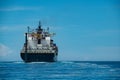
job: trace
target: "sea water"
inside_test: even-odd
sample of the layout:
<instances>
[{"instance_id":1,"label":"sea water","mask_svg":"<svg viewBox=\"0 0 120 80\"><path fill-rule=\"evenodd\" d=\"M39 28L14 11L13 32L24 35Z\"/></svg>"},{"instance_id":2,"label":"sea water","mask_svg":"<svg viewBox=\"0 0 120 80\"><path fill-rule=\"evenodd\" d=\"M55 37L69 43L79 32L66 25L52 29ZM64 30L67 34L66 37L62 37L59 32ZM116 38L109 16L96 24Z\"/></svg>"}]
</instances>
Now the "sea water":
<instances>
[{"instance_id":1,"label":"sea water","mask_svg":"<svg viewBox=\"0 0 120 80\"><path fill-rule=\"evenodd\" d=\"M103 61L93 61L95 62L87 61L60 61L52 63L43 62L31 63L18 62L12 61L14 62L0 62L0 80L120 80L120 62L111 61L107 62Z\"/></svg>"}]
</instances>

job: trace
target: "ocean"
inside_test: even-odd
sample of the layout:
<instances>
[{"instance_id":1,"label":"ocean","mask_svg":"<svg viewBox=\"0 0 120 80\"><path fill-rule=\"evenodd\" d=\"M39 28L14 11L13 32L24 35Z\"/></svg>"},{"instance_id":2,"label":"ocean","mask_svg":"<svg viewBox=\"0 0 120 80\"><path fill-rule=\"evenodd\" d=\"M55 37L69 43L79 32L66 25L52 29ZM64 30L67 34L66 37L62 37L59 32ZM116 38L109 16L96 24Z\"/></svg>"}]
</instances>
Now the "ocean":
<instances>
[{"instance_id":1,"label":"ocean","mask_svg":"<svg viewBox=\"0 0 120 80\"><path fill-rule=\"evenodd\" d=\"M12 61L10 62L0 62L0 80L120 80L120 62L114 61L82 61L61 61L50 63L44 62L28 63Z\"/></svg>"}]
</instances>

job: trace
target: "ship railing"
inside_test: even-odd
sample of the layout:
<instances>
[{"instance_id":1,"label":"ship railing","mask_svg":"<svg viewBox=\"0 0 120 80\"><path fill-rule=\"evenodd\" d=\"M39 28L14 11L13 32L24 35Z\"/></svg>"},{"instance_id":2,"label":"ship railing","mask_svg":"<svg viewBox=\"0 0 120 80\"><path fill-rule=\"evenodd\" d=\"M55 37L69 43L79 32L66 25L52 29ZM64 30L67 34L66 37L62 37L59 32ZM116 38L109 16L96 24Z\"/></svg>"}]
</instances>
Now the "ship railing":
<instances>
[{"instance_id":1,"label":"ship railing","mask_svg":"<svg viewBox=\"0 0 120 80\"><path fill-rule=\"evenodd\" d=\"M27 53L55 53L55 50L27 50ZM21 53L25 53L25 50L22 50Z\"/></svg>"}]
</instances>

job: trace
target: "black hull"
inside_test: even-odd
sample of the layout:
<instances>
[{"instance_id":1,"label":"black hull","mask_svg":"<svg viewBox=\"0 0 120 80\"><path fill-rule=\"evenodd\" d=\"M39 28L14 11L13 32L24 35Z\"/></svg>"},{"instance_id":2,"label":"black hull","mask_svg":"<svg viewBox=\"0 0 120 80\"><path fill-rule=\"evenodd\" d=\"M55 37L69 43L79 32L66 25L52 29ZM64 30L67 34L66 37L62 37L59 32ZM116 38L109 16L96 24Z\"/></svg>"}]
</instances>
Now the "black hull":
<instances>
[{"instance_id":1,"label":"black hull","mask_svg":"<svg viewBox=\"0 0 120 80\"><path fill-rule=\"evenodd\" d=\"M21 53L21 58L22 58L24 62L53 62L57 61L57 55L54 53Z\"/></svg>"}]
</instances>

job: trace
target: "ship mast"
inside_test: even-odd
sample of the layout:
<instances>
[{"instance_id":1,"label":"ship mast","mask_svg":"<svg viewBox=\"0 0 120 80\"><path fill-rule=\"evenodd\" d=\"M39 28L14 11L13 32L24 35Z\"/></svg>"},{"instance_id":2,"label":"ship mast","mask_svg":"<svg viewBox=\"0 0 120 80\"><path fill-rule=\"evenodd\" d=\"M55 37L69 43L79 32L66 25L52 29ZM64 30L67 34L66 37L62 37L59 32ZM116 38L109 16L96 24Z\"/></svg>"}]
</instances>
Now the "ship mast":
<instances>
[{"instance_id":1,"label":"ship mast","mask_svg":"<svg viewBox=\"0 0 120 80\"><path fill-rule=\"evenodd\" d=\"M38 44L41 44L41 38L43 29L41 29L41 22L39 20L38 30L37 28L38 40Z\"/></svg>"},{"instance_id":2,"label":"ship mast","mask_svg":"<svg viewBox=\"0 0 120 80\"><path fill-rule=\"evenodd\" d=\"M41 22L39 20L39 23L38 28L41 29Z\"/></svg>"},{"instance_id":3,"label":"ship mast","mask_svg":"<svg viewBox=\"0 0 120 80\"><path fill-rule=\"evenodd\" d=\"M30 27L28 25L27 29L28 27L28 34L30 31Z\"/></svg>"}]
</instances>

